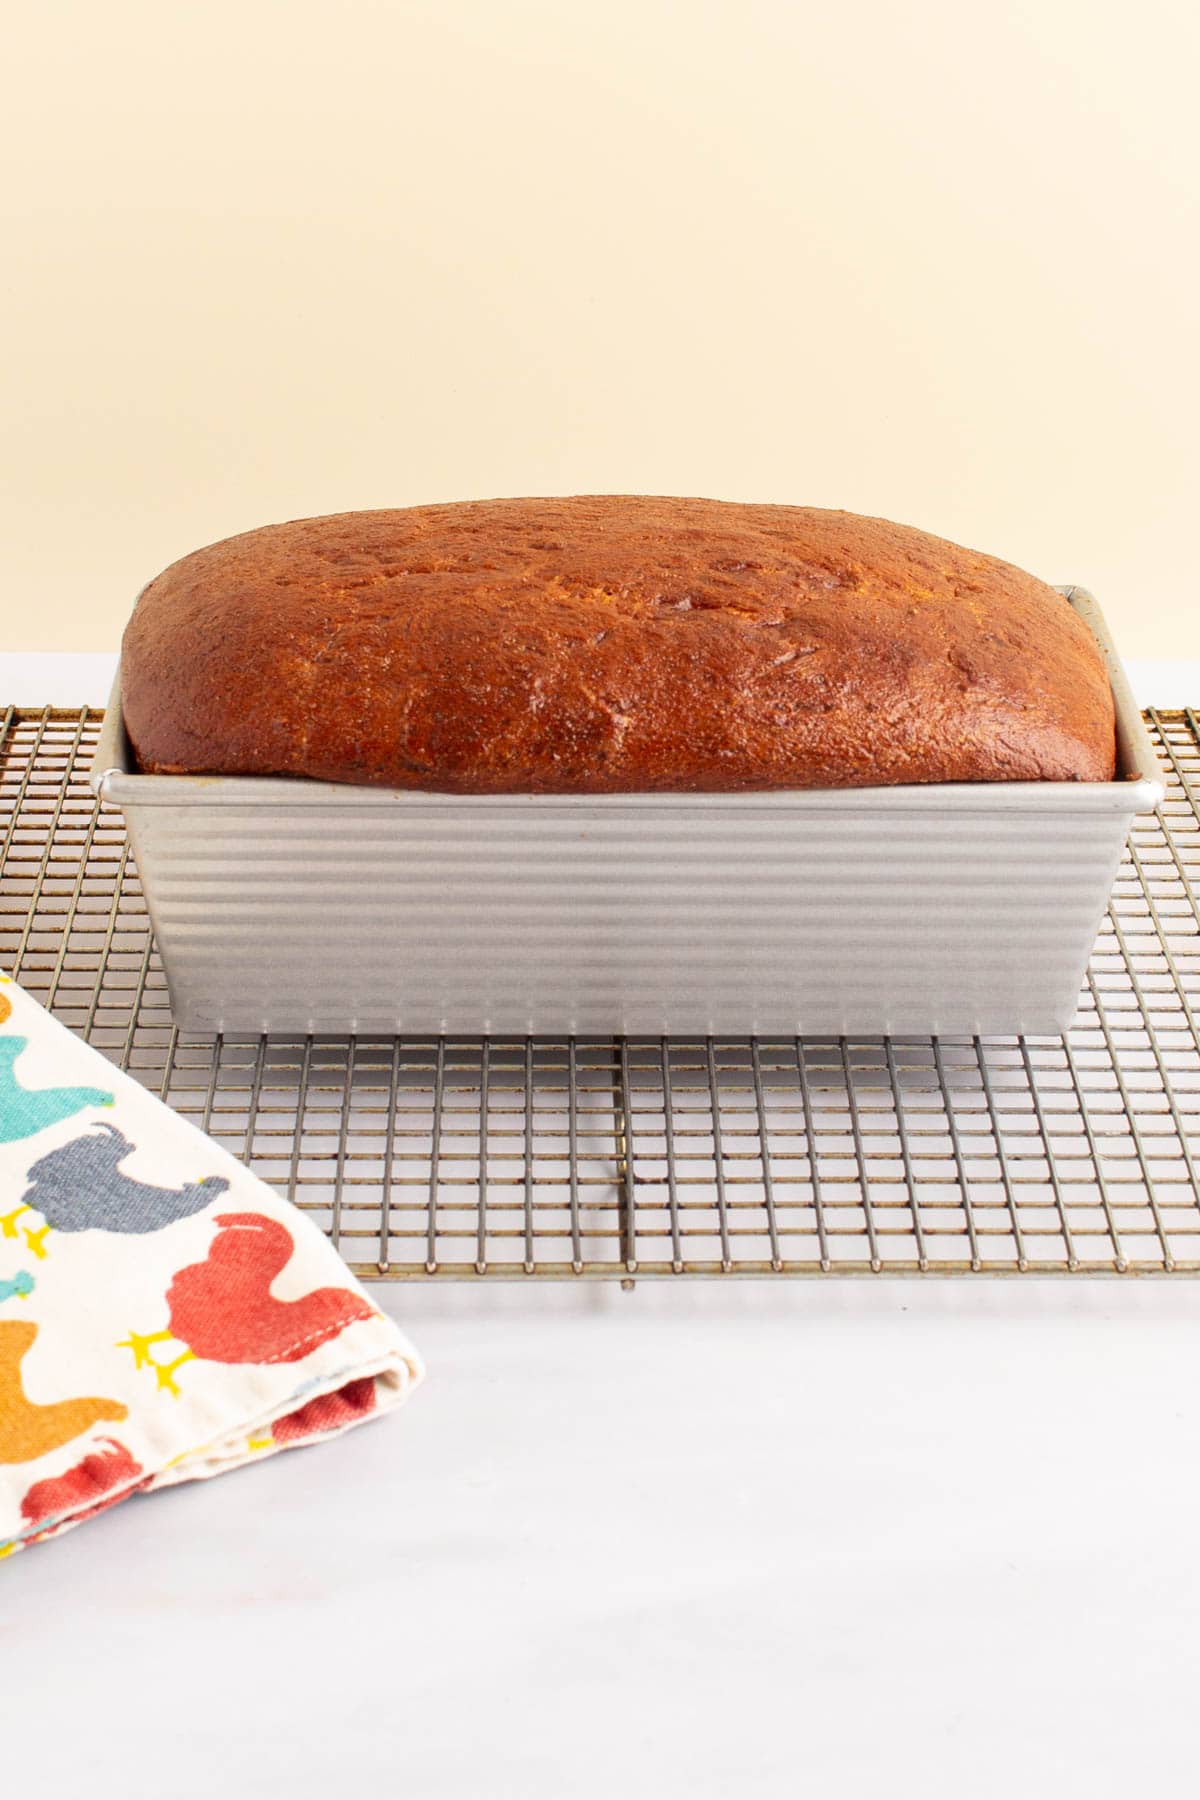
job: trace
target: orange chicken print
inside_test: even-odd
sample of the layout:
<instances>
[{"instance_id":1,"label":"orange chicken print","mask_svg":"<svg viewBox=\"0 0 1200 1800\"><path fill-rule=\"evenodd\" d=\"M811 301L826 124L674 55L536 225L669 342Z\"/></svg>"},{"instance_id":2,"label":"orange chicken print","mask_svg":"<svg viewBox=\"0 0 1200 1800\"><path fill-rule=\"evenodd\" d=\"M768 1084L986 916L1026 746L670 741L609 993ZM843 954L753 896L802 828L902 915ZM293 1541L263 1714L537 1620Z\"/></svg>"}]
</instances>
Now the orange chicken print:
<instances>
[{"instance_id":1,"label":"orange chicken print","mask_svg":"<svg viewBox=\"0 0 1200 1800\"><path fill-rule=\"evenodd\" d=\"M29 1399L24 1390L20 1364L38 1336L38 1326L29 1321L0 1321L0 1465L20 1463L33 1460L75 1439L98 1422L124 1420L128 1409L118 1401L94 1396L84 1396L41 1405Z\"/></svg>"}]
</instances>

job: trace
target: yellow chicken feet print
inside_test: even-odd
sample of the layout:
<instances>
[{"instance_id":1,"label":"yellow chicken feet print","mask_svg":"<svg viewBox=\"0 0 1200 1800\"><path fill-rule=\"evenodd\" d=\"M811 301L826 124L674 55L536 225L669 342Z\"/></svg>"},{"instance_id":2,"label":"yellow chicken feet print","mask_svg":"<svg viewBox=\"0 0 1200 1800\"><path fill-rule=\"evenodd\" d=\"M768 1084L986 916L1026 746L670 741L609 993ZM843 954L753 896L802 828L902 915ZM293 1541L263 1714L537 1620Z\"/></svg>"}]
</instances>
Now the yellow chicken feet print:
<instances>
[{"instance_id":1,"label":"yellow chicken feet print","mask_svg":"<svg viewBox=\"0 0 1200 1800\"><path fill-rule=\"evenodd\" d=\"M18 1227L17 1220L25 1213L33 1214L33 1209L23 1203L6 1215L0 1215L0 1237L15 1239L20 1235L24 1236L27 1245L32 1254L39 1259L45 1259L48 1253L45 1247L45 1240L51 1228L47 1223L35 1230L25 1226Z\"/></svg>"},{"instance_id":2,"label":"yellow chicken feet print","mask_svg":"<svg viewBox=\"0 0 1200 1800\"><path fill-rule=\"evenodd\" d=\"M159 1362L150 1352L150 1345L162 1342L179 1342L168 1329L148 1334L140 1334L132 1331L126 1339L119 1341L116 1347L129 1348L133 1355L136 1370L151 1367L156 1371L158 1389L179 1398L180 1390L174 1379L174 1373L181 1365L194 1358L194 1352L185 1348L182 1353L167 1363Z\"/></svg>"}]
</instances>

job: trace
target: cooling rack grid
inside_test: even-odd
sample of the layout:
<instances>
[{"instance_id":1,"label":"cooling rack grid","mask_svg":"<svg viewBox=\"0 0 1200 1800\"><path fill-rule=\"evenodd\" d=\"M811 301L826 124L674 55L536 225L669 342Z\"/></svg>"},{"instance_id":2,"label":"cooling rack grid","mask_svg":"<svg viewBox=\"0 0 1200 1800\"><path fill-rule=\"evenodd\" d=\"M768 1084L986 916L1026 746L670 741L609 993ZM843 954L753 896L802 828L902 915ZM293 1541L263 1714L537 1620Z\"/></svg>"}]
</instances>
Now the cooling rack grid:
<instances>
[{"instance_id":1,"label":"cooling rack grid","mask_svg":"<svg viewBox=\"0 0 1200 1800\"><path fill-rule=\"evenodd\" d=\"M1200 724L1191 710L1145 714L1169 787L1157 815L1138 818L1088 970L1076 1024L1067 1038L576 1040L193 1036L176 1030L121 815L95 801L86 779L101 712L7 709L0 738L0 963L63 1021L225 1145L316 1219L357 1273L369 1278L567 1278L841 1274L1200 1273Z\"/></svg>"}]
</instances>

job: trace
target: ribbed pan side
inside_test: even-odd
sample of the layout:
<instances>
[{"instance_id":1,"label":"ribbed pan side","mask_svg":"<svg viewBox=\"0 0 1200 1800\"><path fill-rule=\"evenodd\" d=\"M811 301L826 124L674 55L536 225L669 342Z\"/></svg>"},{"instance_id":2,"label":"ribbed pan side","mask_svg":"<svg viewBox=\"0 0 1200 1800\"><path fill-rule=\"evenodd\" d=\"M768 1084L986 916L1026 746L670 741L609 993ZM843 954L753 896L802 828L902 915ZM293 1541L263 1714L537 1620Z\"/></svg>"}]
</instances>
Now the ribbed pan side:
<instances>
[{"instance_id":1,"label":"ribbed pan side","mask_svg":"<svg viewBox=\"0 0 1200 1800\"><path fill-rule=\"evenodd\" d=\"M558 813L509 815L460 804L451 811L374 808L309 814L266 807L144 807L129 815L134 847L170 977L174 1017L189 1029L551 1033L1054 1033L1067 1025L1119 857L1127 820L1060 813L1040 821L1020 814L757 814L721 809L685 823L640 807L580 820Z\"/></svg>"}]
</instances>

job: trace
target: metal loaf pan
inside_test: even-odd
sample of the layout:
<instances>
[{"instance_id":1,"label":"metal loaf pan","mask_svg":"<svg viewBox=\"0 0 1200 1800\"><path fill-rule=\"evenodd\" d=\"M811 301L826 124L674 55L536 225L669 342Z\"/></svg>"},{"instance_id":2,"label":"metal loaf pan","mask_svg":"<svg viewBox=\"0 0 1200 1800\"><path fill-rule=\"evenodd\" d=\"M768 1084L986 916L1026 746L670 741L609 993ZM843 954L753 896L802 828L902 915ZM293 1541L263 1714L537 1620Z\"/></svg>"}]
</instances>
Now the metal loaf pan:
<instances>
[{"instance_id":1,"label":"metal loaf pan","mask_svg":"<svg viewBox=\"0 0 1200 1800\"><path fill-rule=\"evenodd\" d=\"M536 1035L1057 1034L1068 1026L1133 815L1155 808L1163 793L1156 759L1096 603L1080 588L1061 590L1093 631L1107 658L1117 709L1118 779L1111 783L958 784L732 795L456 796L275 778L164 776L135 773L121 717L119 674L93 764L93 788L124 813L179 1026L193 1031Z\"/></svg>"}]
</instances>

